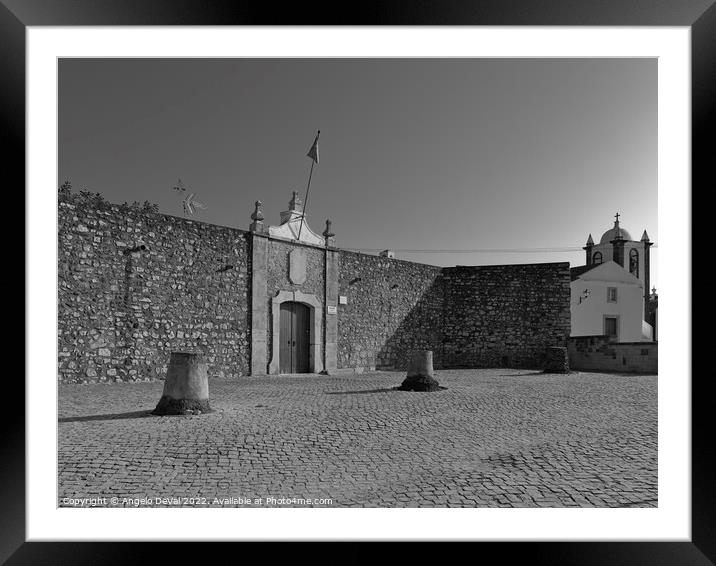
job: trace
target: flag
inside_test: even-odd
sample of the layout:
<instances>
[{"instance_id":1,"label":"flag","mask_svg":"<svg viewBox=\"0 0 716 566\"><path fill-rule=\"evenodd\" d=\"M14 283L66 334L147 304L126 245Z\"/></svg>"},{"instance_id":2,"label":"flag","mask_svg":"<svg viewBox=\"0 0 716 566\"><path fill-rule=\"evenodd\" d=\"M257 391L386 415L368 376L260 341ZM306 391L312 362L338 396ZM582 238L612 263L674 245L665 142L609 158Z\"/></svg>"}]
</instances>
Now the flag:
<instances>
[{"instance_id":1,"label":"flag","mask_svg":"<svg viewBox=\"0 0 716 566\"><path fill-rule=\"evenodd\" d=\"M320 135L320 130L319 130L311 148L307 154L307 156L311 158L317 165L319 162L318 139Z\"/></svg>"}]
</instances>

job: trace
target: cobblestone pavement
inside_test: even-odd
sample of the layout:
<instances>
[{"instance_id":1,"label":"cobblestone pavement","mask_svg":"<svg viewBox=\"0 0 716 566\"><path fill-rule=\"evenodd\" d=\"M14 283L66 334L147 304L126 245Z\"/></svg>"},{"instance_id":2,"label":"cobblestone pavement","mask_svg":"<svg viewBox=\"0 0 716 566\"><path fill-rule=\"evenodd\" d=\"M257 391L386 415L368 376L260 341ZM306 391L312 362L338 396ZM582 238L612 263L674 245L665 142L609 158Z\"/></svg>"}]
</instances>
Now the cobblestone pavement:
<instances>
[{"instance_id":1,"label":"cobblestone pavement","mask_svg":"<svg viewBox=\"0 0 716 566\"><path fill-rule=\"evenodd\" d=\"M548 375L526 370L482 370L436 371L436 377L446 390L430 393L394 391L406 374L385 372L336 377L305 375L209 381L213 414L159 417L150 415L161 395L163 382L59 386L59 506L77 505L68 498L106 498L105 506L292 506L347 507L653 507L657 505L657 376L613 375L583 372L567 375Z\"/></svg>"}]
</instances>

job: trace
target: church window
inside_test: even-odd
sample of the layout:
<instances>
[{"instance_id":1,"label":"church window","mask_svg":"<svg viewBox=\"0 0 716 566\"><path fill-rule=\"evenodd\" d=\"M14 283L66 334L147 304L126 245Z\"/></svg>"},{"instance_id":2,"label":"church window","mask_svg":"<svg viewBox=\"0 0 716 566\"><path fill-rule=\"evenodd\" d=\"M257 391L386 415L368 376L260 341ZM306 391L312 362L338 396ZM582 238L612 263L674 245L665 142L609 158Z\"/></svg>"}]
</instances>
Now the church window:
<instances>
[{"instance_id":1,"label":"church window","mask_svg":"<svg viewBox=\"0 0 716 566\"><path fill-rule=\"evenodd\" d=\"M607 290L607 302L617 302L617 288L615 287L608 287Z\"/></svg>"},{"instance_id":2,"label":"church window","mask_svg":"<svg viewBox=\"0 0 716 566\"><path fill-rule=\"evenodd\" d=\"M596 264L601 264L603 260L602 257L602 253L600 252L595 252L593 256L593 263Z\"/></svg>"},{"instance_id":3,"label":"church window","mask_svg":"<svg viewBox=\"0 0 716 566\"><path fill-rule=\"evenodd\" d=\"M635 277L639 278L639 252L635 249L631 249L629 255L629 270Z\"/></svg>"}]
</instances>

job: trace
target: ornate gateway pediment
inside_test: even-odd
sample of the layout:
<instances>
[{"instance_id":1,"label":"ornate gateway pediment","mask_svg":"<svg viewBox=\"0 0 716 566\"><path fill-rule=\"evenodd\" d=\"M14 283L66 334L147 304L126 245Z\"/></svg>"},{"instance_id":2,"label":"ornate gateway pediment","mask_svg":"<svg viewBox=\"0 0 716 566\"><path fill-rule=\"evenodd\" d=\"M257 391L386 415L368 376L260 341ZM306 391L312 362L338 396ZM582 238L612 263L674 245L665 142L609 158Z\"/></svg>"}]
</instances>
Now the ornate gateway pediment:
<instances>
[{"instance_id":1,"label":"ornate gateway pediment","mask_svg":"<svg viewBox=\"0 0 716 566\"><path fill-rule=\"evenodd\" d=\"M293 191L293 195L289 205L289 210L282 212L280 225L269 227L269 236L323 247L325 244L325 239L321 236L315 233L308 225L304 215L303 203L297 191Z\"/></svg>"}]
</instances>

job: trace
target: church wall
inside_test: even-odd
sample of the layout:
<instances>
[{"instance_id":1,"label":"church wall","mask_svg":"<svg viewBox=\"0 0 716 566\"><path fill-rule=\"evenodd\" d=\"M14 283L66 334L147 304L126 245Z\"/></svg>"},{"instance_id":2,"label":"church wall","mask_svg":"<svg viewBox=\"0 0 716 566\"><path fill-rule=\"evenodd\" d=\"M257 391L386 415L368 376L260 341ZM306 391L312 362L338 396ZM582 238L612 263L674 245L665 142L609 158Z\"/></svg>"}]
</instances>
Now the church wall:
<instances>
[{"instance_id":1,"label":"church wall","mask_svg":"<svg viewBox=\"0 0 716 566\"><path fill-rule=\"evenodd\" d=\"M250 259L247 232L157 213L153 205L133 206L110 204L97 195L65 192L60 194L58 212L58 376L61 383L75 383L164 379L171 351L200 351L205 353L209 376L233 377L247 374L250 351L249 321ZM146 250L128 251L142 244Z\"/></svg>"},{"instance_id":2,"label":"church wall","mask_svg":"<svg viewBox=\"0 0 716 566\"><path fill-rule=\"evenodd\" d=\"M650 339L642 336L643 304L643 287L639 284L628 284L618 281L583 280L579 278L571 283L571 336L581 336L604 335L604 316L617 316L619 321L619 342L633 342ZM617 290L617 302L607 302L607 290L614 286ZM585 290L589 290L589 297L580 303L579 298Z\"/></svg>"},{"instance_id":3,"label":"church wall","mask_svg":"<svg viewBox=\"0 0 716 566\"><path fill-rule=\"evenodd\" d=\"M434 363L437 368L441 365L440 355L442 312L443 305L441 267L433 266L345 251L341 251L339 263L339 295L346 296L349 303L338 306L338 368L377 369L406 369L412 351L418 349L434 350Z\"/></svg>"},{"instance_id":4,"label":"church wall","mask_svg":"<svg viewBox=\"0 0 716 566\"><path fill-rule=\"evenodd\" d=\"M570 333L570 276L568 263L545 263L541 264L456 267L443 269L444 301L442 359L445 367L540 367L546 346L565 346Z\"/></svg>"}]
</instances>

